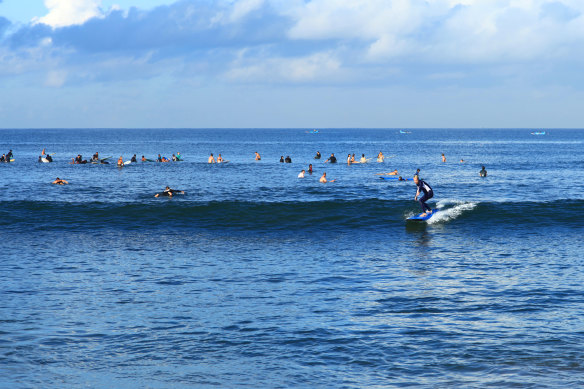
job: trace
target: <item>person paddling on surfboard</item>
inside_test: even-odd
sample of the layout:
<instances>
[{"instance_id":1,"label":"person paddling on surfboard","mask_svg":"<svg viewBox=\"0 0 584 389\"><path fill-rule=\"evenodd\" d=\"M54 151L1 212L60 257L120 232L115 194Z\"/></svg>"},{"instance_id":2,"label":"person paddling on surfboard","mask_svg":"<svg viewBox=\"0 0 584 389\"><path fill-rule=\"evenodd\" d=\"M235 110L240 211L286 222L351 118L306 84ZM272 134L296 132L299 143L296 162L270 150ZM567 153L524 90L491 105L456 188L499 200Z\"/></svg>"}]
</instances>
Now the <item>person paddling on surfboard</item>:
<instances>
[{"instance_id":1,"label":"person paddling on surfboard","mask_svg":"<svg viewBox=\"0 0 584 389\"><path fill-rule=\"evenodd\" d=\"M415 200L419 202L422 209L422 214L419 216L425 216L433 212L431 208L425 202L433 197L433 191L431 187L423 180L419 179L418 175L414 175L414 182L417 187L417 191L415 196ZM422 191L424 194L418 201L418 197Z\"/></svg>"},{"instance_id":2,"label":"person paddling on surfboard","mask_svg":"<svg viewBox=\"0 0 584 389\"><path fill-rule=\"evenodd\" d=\"M164 196L173 197L173 194L176 193L181 194L185 194L185 191L172 189L168 186L167 185L165 189L163 192L155 194L155 196L153 197L159 198L157 197Z\"/></svg>"}]
</instances>

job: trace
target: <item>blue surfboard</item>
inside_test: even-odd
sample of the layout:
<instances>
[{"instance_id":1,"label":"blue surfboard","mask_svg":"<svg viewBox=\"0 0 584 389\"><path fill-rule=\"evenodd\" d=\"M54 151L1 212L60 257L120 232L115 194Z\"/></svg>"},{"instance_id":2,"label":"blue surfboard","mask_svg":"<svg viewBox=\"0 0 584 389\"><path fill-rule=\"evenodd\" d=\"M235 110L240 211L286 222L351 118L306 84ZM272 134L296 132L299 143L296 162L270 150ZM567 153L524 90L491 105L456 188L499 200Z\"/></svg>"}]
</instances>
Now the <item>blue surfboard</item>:
<instances>
[{"instance_id":1,"label":"blue surfboard","mask_svg":"<svg viewBox=\"0 0 584 389\"><path fill-rule=\"evenodd\" d=\"M407 219L409 221L425 221L429 219L437 213L439 211L436 209L435 208L431 214L426 214L425 216L421 216L422 214L422 213L415 215Z\"/></svg>"}]
</instances>

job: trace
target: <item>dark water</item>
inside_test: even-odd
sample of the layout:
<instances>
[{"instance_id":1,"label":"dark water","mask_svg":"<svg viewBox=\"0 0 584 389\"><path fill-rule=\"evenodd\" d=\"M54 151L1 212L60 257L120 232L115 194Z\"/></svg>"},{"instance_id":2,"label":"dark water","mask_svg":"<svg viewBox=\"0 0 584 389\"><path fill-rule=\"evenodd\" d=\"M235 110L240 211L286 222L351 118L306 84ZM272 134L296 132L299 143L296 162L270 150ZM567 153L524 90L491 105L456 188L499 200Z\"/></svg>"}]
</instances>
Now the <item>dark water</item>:
<instances>
[{"instance_id":1,"label":"dark water","mask_svg":"<svg viewBox=\"0 0 584 389\"><path fill-rule=\"evenodd\" d=\"M0 384L2 388L114 387L118 388L271 387L575 387L584 385L584 267L582 238L584 210L584 130L551 130L544 136L529 135L532 130L416 130L404 135L397 130L323 129L318 135L294 130L0 130L0 154L13 148L15 163L0 165ZM384 181L374 174L395 169L408 178L417 170L436 192L430 204L441 210L429 223L407 224L404 219L418 212L413 182ZM119 169L113 164L120 155L170 156L179 151L185 160L177 163L140 163ZM69 165L70 158L80 153L87 159L96 151L111 158L112 165ZM173 199L152 197L166 185L188 192ZM347 152L374 158L369 164L345 165ZM36 163L43 146L55 156L52 164ZM207 165L210 152L230 160L227 164ZM316 173L301 180L296 176L312 162ZM337 183L319 184L318 179L324 171ZM71 182L68 186L50 185L57 175ZM335 165L322 163L333 151L340 161ZM278 164L280 156L292 156L293 164ZM374 161L380 149L387 157L383 164ZM482 164L488 168L488 178L477 176ZM254 151L260 152L263 161L253 161ZM318 149L324 157L319 161L312 158ZM440 153L446 153L447 163L440 163Z\"/></svg>"}]
</instances>

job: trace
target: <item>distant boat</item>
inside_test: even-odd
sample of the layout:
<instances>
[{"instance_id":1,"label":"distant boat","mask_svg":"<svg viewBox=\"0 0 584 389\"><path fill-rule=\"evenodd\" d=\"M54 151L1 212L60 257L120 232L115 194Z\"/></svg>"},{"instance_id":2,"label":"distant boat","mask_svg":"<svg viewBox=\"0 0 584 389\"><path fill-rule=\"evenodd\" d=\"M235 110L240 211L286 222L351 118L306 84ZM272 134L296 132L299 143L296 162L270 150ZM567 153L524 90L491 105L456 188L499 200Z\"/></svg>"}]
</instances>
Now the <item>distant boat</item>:
<instances>
[{"instance_id":1,"label":"distant boat","mask_svg":"<svg viewBox=\"0 0 584 389\"><path fill-rule=\"evenodd\" d=\"M306 131L306 133L315 134L319 133L319 130L314 129L310 131Z\"/></svg>"},{"instance_id":2,"label":"distant boat","mask_svg":"<svg viewBox=\"0 0 584 389\"><path fill-rule=\"evenodd\" d=\"M546 132L544 131L534 131L536 132L531 132L531 135L546 135Z\"/></svg>"},{"instance_id":3,"label":"distant boat","mask_svg":"<svg viewBox=\"0 0 584 389\"><path fill-rule=\"evenodd\" d=\"M400 134L409 134L412 132L408 131L400 130L400 132L399 130Z\"/></svg>"}]
</instances>

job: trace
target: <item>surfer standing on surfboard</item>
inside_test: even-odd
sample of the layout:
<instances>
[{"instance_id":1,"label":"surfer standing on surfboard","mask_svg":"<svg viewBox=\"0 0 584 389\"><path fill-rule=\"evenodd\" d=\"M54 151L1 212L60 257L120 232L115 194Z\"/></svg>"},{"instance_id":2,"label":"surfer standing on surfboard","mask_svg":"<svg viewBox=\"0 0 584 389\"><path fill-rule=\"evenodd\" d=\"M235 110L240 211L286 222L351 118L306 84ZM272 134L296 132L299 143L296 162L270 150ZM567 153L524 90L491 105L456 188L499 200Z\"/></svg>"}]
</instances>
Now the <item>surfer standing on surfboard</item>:
<instances>
[{"instance_id":1,"label":"surfer standing on surfboard","mask_svg":"<svg viewBox=\"0 0 584 389\"><path fill-rule=\"evenodd\" d=\"M419 202L423 213L419 216L425 216L429 213L433 212L431 208L425 202L433 197L433 191L431 187L423 180L419 179L418 175L414 175L414 182L417 187L417 191L415 196L415 200ZM420 191L424 193L422 197L418 201L418 196L420 195Z\"/></svg>"}]
</instances>

